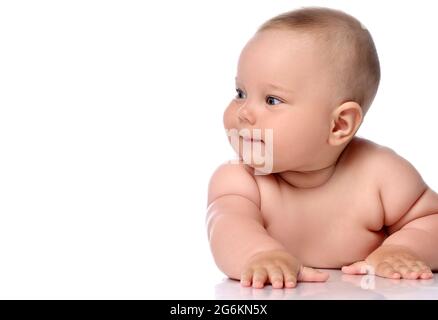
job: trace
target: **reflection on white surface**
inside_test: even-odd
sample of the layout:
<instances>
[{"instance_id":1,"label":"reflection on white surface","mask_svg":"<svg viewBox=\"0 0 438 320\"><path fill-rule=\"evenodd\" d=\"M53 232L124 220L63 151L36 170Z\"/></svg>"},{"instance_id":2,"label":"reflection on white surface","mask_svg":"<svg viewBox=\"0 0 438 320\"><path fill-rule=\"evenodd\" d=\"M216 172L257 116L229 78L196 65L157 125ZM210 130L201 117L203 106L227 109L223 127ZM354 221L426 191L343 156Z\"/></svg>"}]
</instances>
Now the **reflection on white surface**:
<instances>
[{"instance_id":1,"label":"reflection on white surface","mask_svg":"<svg viewBox=\"0 0 438 320\"><path fill-rule=\"evenodd\" d=\"M250 287L242 287L238 281L233 280L226 278L221 282L215 286L215 298L218 299L317 299L424 299L438 299L438 283L435 279L438 275L434 274L434 279L422 280L396 280L383 278L370 275L348 275L344 274L339 270L323 270L330 274L329 280L324 283L309 283L299 282L296 288L290 289L273 289L271 285L266 286L262 289L257 289Z\"/></svg>"}]
</instances>

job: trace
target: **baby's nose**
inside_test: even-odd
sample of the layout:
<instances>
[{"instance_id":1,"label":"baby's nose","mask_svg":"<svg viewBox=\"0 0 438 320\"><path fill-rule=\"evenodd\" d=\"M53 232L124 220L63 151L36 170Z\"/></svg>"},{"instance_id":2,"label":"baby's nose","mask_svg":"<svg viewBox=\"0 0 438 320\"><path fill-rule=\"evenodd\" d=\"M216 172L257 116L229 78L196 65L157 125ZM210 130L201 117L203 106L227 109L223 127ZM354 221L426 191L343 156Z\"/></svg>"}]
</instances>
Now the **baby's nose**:
<instances>
[{"instance_id":1,"label":"baby's nose","mask_svg":"<svg viewBox=\"0 0 438 320\"><path fill-rule=\"evenodd\" d=\"M245 105L238 109L238 116L240 121L249 122L250 124L254 124L256 119L255 116L254 111L249 109L246 105Z\"/></svg>"}]
</instances>

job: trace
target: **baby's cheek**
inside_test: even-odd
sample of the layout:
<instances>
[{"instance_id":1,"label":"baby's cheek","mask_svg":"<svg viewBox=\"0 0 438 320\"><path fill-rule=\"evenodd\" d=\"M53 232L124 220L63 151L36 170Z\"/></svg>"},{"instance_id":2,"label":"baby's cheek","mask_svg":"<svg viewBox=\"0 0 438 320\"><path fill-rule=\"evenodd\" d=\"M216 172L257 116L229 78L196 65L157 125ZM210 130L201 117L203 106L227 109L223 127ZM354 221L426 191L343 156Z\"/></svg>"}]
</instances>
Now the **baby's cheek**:
<instances>
[{"instance_id":1,"label":"baby's cheek","mask_svg":"<svg viewBox=\"0 0 438 320\"><path fill-rule=\"evenodd\" d=\"M288 161L287 150L290 147L284 144L286 143L280 139L276 139L274 135L273 149L272 152L273 153L272 157L274 166L274 168L282 168L283 164L283 163Z\"/></svg>"},{"instance_id":2,"label":"baby's cheek","mask_svg":"<svg viewBox=\"0 0 438 320\"><path fill-rule=\"evenodd\" d=\"M223 125L225 129L228 129L229 128L229 124L226 112L224 112L223 117Z\"/></svg>"},{"instance_id":3,"label":"baby's cheek","mask_svg":"<svg viewBox=\"0 0 438 320\"><path fill-rule=\"evenodd\" d=\"M285 155L285 151L287 147L284 143L283 139L274 131L271 139L267 139L265 134L265 156L269 156L272 158L272 162L274 171L275 171L275 169L280 167L281 168L284 161Z\"/></svg>"},{"instance_id":4,"label":"baby's cheek","mask_svg":"<svg viewBox=\"0 0 438 320\"><path fill-rule=\"evenodd\" d=\"M233 106L231 102L230 104L225 110L223 114L223 124L225 129L235 128L235 122L233 118Z\"/></svg>"},{"instance_id":5,"label":"baby's cheek","mask_svg":"<svg viewBox=\"0 0 438 320\"><path fill-rule=\"evenodd\" d=\"M289 170L292 168L300 165L303 155L303 149L306 149L306 144L304 140L300 135L292 135L289 129L288 132L283 134L274 134L273 143L273 159L274 169L277 171Z\"/></svg>"}]
</instances>

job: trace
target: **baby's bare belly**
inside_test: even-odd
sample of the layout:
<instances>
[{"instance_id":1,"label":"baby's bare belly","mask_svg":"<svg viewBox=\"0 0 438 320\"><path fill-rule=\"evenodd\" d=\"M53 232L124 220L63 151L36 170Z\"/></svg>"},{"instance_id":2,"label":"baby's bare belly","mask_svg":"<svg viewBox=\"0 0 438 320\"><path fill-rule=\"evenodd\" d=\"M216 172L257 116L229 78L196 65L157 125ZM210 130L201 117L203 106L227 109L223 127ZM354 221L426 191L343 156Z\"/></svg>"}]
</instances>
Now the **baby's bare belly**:
<instances>
[{"instance_id":1,"label":"baby's bare belly","mask_svg":"<svg viewBox=\"0 0 438 320\"><path fill-rule=\"evenodd\" d=\"M280 241L287 249L292 254L300 260L304 265L319 268L339 268L357 261L363 260L385 240L385 233L382 231L370 231L365 227L351 221L350 224L346 221L336 221L328 222L323 224L316 222L313 225L308 223L297 223L297 221L285 221L280 219L272 219L268 222L267 229L268 233L274 238ZM299 219L289 219L292 220L301 220Z\"/></svg>"}]
</instances>

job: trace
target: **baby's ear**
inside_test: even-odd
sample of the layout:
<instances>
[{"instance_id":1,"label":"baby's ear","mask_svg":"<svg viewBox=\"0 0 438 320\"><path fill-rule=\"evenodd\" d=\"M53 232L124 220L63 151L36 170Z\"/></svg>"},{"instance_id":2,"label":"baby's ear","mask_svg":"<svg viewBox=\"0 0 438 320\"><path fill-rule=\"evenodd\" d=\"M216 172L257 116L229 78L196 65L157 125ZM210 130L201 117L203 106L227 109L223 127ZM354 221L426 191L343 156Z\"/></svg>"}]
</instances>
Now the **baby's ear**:
<instances>
[{"instance_id":1,"label":"baby's ear","mask_svg":"<svg viewBox=\"0 0 438 320\"><path fill-rule=\"evenodd\" d=\"M359 128L363 118L363 114L362 109L358 103L351 101L349 101L344 103L338 107L334 110L331 117L330 130L328 140L329 144L336 146L340 145L350 140L354 135Z\"/></svg>"}]
</instances>

